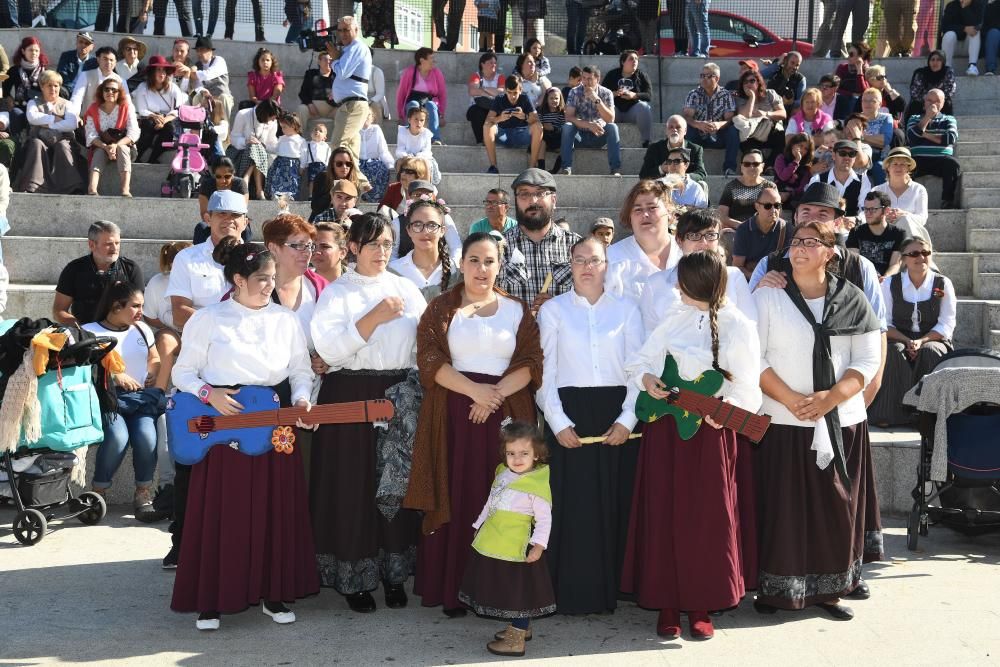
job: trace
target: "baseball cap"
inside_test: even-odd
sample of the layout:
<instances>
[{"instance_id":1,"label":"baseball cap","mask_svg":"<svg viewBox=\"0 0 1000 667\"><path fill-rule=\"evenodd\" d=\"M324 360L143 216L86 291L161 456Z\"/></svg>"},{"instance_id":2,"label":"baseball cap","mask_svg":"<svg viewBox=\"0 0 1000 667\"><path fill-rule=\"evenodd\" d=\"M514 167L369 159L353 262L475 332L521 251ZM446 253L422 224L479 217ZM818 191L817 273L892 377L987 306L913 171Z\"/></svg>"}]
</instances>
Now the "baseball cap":
<instances>
[{"instance_id":1,"label":"baseball cap","mask_svg":"<svg viewBox=\"0 0 1000 667\"><path fill-rule=\"evenodd\" d=\"M248 211L246 199L243 195L232 190L216 190L210 197L207 208L207 212L229 212L241 214L247 214Z\"/></svg>"},{"instance_id":2,"label":"baseball cap","mask_svg":"<svg viewBox=\"0 0 1000 667\"><path fill-rule=\"evenodd\" d=\"M342 193L354 198L359 196L358 190L354 183L347 179L338 179L333 182L331 189L331 196L335 193Z\"/></svg>"}]
</instances>

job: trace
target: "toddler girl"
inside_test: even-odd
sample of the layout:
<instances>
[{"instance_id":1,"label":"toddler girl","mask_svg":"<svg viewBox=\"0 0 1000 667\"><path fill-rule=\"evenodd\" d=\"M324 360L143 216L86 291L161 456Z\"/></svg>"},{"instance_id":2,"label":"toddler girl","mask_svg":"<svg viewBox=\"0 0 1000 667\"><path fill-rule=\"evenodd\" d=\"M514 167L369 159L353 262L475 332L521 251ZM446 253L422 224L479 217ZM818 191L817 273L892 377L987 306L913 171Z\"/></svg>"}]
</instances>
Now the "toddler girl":
<instances>
[{"instance_id":1,"label":"toddler girl","mask_svg":"<svg viewBox=\"0 0 1000 667\"><path fill-rule=\"evenodd\" d=\"M381 116L381 105L372 104L361 132L361 143L359 169L367 177L372 189L362 195L361 199L366 202L377 203L382 199L388 186L389 178L389 171L394 167L394 161L380 126L375 119Z\"/></svg>"},{"instance_id":2,"label":"toddler girl","mask_svg":"<svg viewBox=\"0 0 1000 667\"><path fill-rule=\"evenodd\" d=\"M530 38L525 45L525 51L531 54L535 61L537 73L541 77L547 77L551 72L551 65L549 60L544 55L543 51L544 47L540 40L536 38Z\"/></svg>"},{"instance_id":3,"label":"toddler girl","mask_svg":"<svg viewBox=\"0 0 1000 667\"><path fill-rule=\"evenodd\" d=\"M544 439L535 425L507 418L501 429L501 442L505 463L499 466L486 504L473 526L477 530L458 598L479 615L508 619L512 622L487 645L488 652L503 656L524 656L525 640L531 639L530 618L555 613L555 599L548 568L544 556L551 527L551 493L549 483L548 451Z\"/></svg>"},{"instance_id":4,"label":"toddler girl","mask_svg":"<svg viewBox=\"0 0 1000 667\"><path fill-rule=\"evenodd\" d=\"M250 101L255 105L261 100L272 100L280 107L282 94L285 84L283 74L279 69L278 61L271 51L261 47L254 57L253 70L247 73L247 87Z\"/></svg>"},{"instance_id":5,"label":"toddler girl","mask_svg":"<svg viewBox=\"0 0 1000 667\"><path fill-rule=\"evenodd\" d=\"M408 110L407 114L408 126L398 128L397 145L395 155L396 161L405 157L416 157L424 160L431 175L431 182L435 185L440 184L441 176L437 163L432 154L432 144L433 136L431 130L426 128L427 118L427 113L422 107L413 107Z\"/></svg>"},{"instance_id":6,"label":"toddler girl","mask_svg":"<svg viewBox=\"0 0 1000 667\"><path fill-rule=\"evenodd\" d=\"M332 154L331 148L327 142L327 128L325 124L319 123L314 128L311 135L312 140L305 145L300 160L300 164L304 165L311 193L314 180L326 170Z\"/></svg>"},{"instance_id":7,"label":"toddler girl","mask_svg":"<svg viewBox=\"0 0 1000 667\"><path fill-rule=\"evenodd\" d=\"M285 113L277 120L283 134L277 141L276 155L269 168L267 175L267 190L269 198L279 194L285 194L289 199L293 200L299 195L301 155L307 143L300 133L301 129L301 124L296 114L292 113Z\"/></svg>"}]
</instances>

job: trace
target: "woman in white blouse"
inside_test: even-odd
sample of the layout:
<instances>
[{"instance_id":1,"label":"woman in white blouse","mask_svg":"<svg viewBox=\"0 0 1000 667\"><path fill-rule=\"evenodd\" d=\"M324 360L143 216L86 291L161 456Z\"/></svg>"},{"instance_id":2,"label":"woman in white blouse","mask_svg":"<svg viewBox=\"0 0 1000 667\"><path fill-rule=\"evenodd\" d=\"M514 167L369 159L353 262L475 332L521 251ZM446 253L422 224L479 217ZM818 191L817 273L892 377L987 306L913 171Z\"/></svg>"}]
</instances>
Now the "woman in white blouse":
<instances>
[{"instance_id":1,"label":"woman in white blouse","mask_svg":"<svg viewBox=\"0 0 1000 667\"><path fill-rule=\"evenodd\" d=\"M502 461L500 438L501 421L506 417L533 422L537 419L532 395L541 382L542 360L537 324L524 303L499 291L495 285L501 257L498 241L485 233L471 234L462 246L462 282L435 299L421 318L417 334L417 361L424 392L414 445L409 487L403 506L424 511L423 534L419 543L414 591L421 596L424 607L442 605L445 614L452 617L466 614L458 594L474 533L473 524L487 499L497 467Z\"/></svg>"},{"instance_id":2,"label":"woman in white blouse","mask_svg":"<svg viewBox=\"0 0 1000 667\"><path fill-rule=\"evenodd\" d=\"M639 389L626 381L625 364L627 356L641 347L644 338L640 313L634 301L605 292L606 252L603 242L589 236L571 247L573 289L544 303L538 314L544 357L543 384L535 399L544 412L549 442L553 521L547 552L559 612L567 614L607 613L616 607L639 445L638 440L628 438L637 421L633 410Z\"/></svg>"},{"instance_id":3,"label":"woman in white blouse","mask_svg":"<svg viewBox=\"0 0 1000 667\"><path fill-rule=\"evenodd\" d=\"M692 639L709 639L715 633L707 611L735 606L745 593L740 555L740 523L737 499L736 466L737 434L706 416L697 421L697 431L688 439L682 440L675 416L664 416L644 426L622 577L622 590L636 593L639 606L661 610L655 627L658 635L675 639L681 635L680 611L687 610ZM661 378L670 355L682 380L692 381L713 370L724 378L715 396L744 410L756 412L760 405L758 342L753 323L725 299L727 276L724 258L716 251L699 251L683 257L677 265L678 304L626 364L629 382L658 400L667 397L667 386Z\"/></svg>"},{"instance_id":4,"label":"woman in white blouse","mask_svg":"<svg viewBox=\"0 0 1000 667\"><path fill-rule=\"evenodd\" d=\"M611 245L608 249L607 257L608 265L606 284L608 291L618 296L625 295L638 300L649 277L658 271L673 268L681 258L681 251L673 240L670 230L673 214L673 205L669 190L661 181L641 180L631 189L622 206L620 220L624 227L632 231L632 235Z\"/></svg>"},{"instance_id":5,"label":"woman in white blouse","mask_svg":"<svg viewBox=\"0 0 1000 667\"><path fill-rule=\"evenodd\" d=\"M126 87L118 79L108 78L98 86L95 99L84 115L85 144L90 150L89 157L90 163L87 195L96 195L101 171L110 162L116 162L121 181L121 195L131 199L130 187L134 145L140 134L134 107L131 103Z\"/></svg>"},{"instance_id":6,"label":"woman in white blouse","mask_svg":"<svg viewBox=\"0 0 1000 667\"><path fill-rule=\"evenodd\" d=\"M874 187L873 191L883 192L889 196L892 207L886 210L885 215L887 223L895 225L904 231L904 236L931 240L925 226L928 218L928 196L926 188L912 179L912 174L917 165L906 146L892 148L882 163L888 177L886 182Z\"/></svg>"},{"instance_id":7,"label":"woman in white blouse","mask_svg":"<svg viewBox=\"0 0 1000 667\"><path fill-rule=\"evenodd\" d=\"M762 288L755 292L761 350L760 385L764 395L762 412L771 416L771 425L755 451L756 492L758 497L759 581L755 610L772 615L777 609L798 610L814 604L837 620L850 620L854 613L839 602L859 585L862 561L880 559L882 550L878 507L863 391L880 367L880 324L860 289L825 270L835 256L835 235L828 224L813 221L800 224L790 244L792 278L786 289Z\"/></svg>"},{"instance_id":8,"label":"woman in white blouse","mask_svg":"<svg viewBox=\"0 0 1000 667\"><path fill-rule=\"evenodd\" d=\"M953 350L952 339L956 323L956 296L952 280L931 269L933 249L929 241L912 237L902 243L903 268L901 272L886 279L881 286L889 320L886 366L881 387L868 410L869 420L880 426L907 424L913 420L914 412L902 405L902 397L927 373L932 371L942 357Z\"/></svg>"},{"instance_id":9,"label":"woman in white blouse","mask_svg":"<svg viewBox=\"0 0 1000 667\"><path fill-rule=\"evenodd\" d=\"M176 67L160 55L153 55L146 68L146 81L140 84L132 96L138 118L140 135L136 144L137 154L137 161L141 161L146 150L150 150L149 163L156 163L165 150L161 144L174 140L175 124L179 107L188 103L187 95L174 83L172 75Z\"/></svg>"},{"instance_id":10,"label":"woman in white blouse","mask_svg":"<svg viewBox=\"0 0 1000 667\"><path fill-rule=\"evenodd\" d=\"M313 313L311 332L317 353L330 368L321 385L318 400L320 404L384 398L387 388L403 381L415 364L416 328L427 303L413 282L386 271L393 243L392 225L384 216L368 213L356 218L349 231L348 249L357 263L323 291ZM371 424L322 425L314 438L310 464L310 506L316 542L316 554L324 586L333 587L345 597L352 611L373 612L376 603L370 592L383 583L388 607L405 607L407 600L403 586L413 566L413 550L420 526L417 513L401 509L390 521L376 506L375 431Z\"/></svg>"},{"instance_id":11,"label":"woman in white blouse","mask_svg":"<svg viewBox=\"0 0 1000 667\"><path fill-rule=\"evenodd\" d=\"M272 100L263 100L254 107L240 110L235 116L230 133L230 144L227 150L227 156L235 163L236 174L249 183L252 176L259 198L263 194L264 177L268 171L270 160L269 154L275 152L277 145L277 119L280 113L278 106Z\"/></svg>"},{"instance_id":12,"label":"woman in white blouse","mask_svg":"<svg viewBox=\"0 0 1000 667\"><path fill-rule=\"evenodd\" d=\"M183 535L171 606L174 611L200 614L195 626L200 630L218 630L221 614L237 613L262 601L262 612L280 624L295 622L295 615L284 604L320 591L300 453L296 448L289 454L273 451L252 457L229 447L216 445L191 470ZM308 409L313 376L305 336L295 314L271 300L276 271L273 256L261 244L244 244L227 236L214 249L214 259L224 266L225 279L233 286L232 298L200 309L184 325L183 344L172 375L174 386L197 397L223 415L236 415L244 409L233 396L242 385L273 387L282 406L293 404Z\"/></svg>"},{"instance_id":13,"label":"woman in white blouse","mask_svg":"<svg viewBox=\"0 0 1000 667\"><path fill-rule=\"evenodd\" d=\"M405 218L407 222L405 230L413 245L413 249L401 257L390 262L389 270L411 281L419 288L425 299L430 300L447 290L452 282L457 282L461 277L452 275L458 273L458 263L460 259L461 248L451 248L445 238L447 208L433 200L416 200L410 206Z\"/></svg>"}]
</instances>

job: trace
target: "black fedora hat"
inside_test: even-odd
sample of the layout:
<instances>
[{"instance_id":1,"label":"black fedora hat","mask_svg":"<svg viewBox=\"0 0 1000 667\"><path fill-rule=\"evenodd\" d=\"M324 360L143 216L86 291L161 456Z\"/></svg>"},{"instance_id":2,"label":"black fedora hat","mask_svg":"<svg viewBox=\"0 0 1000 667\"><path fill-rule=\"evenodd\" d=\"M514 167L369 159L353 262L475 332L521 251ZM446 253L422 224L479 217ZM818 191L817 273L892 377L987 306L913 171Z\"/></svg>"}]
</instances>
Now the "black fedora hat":
<instances>
[{"instance_id":1,"label":"black fedora hat","mask_svg":"<svg viewBox=\"0 0 1000 667\"><path fill-rule=\"evenodd\" d=\"M845 215L845 210L841 208L840 203L841 196L839 192L834 186L827 183L817 182L808 186L805 190L799 203L800 206L806 204L826 207L834 209L839 217Z\"/></svg>"},{"instance_id":2,"label":"black fedora hat","mask_svg":"<svg viewBox=\"0 0 1000 667\"><path fill-rule=\"evenodd\" d=\"M195 50L202 49L202 48L211 50L215 50L210 36L198 36L196 41Z\"/></svg>"}]
</instances>

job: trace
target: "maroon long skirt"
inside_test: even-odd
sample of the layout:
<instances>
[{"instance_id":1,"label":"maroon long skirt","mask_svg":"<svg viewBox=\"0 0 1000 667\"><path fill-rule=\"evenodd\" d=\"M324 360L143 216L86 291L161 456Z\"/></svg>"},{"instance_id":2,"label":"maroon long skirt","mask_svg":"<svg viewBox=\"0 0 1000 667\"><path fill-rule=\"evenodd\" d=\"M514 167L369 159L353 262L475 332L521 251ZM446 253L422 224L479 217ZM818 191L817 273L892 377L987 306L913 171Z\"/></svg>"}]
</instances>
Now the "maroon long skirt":
<instances>
[{"instance_id":1,"label":"maroon long skirt","mask_svg":"<svg viewBox=\"0 0 1000 667\"><path fill-rule=\"evenodd\" d=\"M422 535L417 549L417 563L414 592L422 597L423 606L443 605L445 609L462 608L458 593L470 552L475 531L472 527L487 500L497 467L502 461L500 450L500 424L503 411L497 410L484 424L473 424L468 417L472 402L467 396L450 391L447 404L448 422L447 427L449 491L451 520L430 535ZM466 377L477 383L497 383L500 378L484 374L464 373Z\"/></svg>"},{"instance_id":2,"label":"maroon long skirt","mask_svg":"<svg viewBox=\"0 0 1000 667\"><path fill-rule=\"evenodd\" d=\"M746 436L737 435L736 479L740 529L738 533L745 590L753 590L757 589L758 559L756 504L753 463L754 445Z\"/></svg>"},{"instance_id":3,"label":"maroon long skirt","mask_svg":"<svg viewBox=\"0 0 1000 667\"><path fill-rule=\"evenodd\" d=\"M850 488L845 487L832 464L821 470L816 466L816 454L811 448L813 428L772 424L755 454L755 469L758 504L759 574L758 598L765 603L784 609L794 609L838 599L857 586L866 550L866 525L875 526L878 520L868 516L868 508L877 513L877 499L874 495L870 446L866 421L841 429ZM882 545L880 528L877 533L878 549Z\"/></svg>"},{"instance_id":4,"label":"maroon long skirt","mask_svg":"<svg viewBox=\"0 0 1000 667\"><path fill-rule=\"evenodd\" d=\"M622 591L637 593L637 602L644 607L658 609L679 609L692 611L722 609L736 605L745 593L739 545L739 518L736 477L737 442L735 434L729 429L716 430L704 424L691 440L680 440L673 417L664 417L643 428L622 580Z\"/></svg>"},{"instance_id":5,"label":"maroon long skirt","mask_svg":"<svg viewBox=\"0 0 1000 667\"><path fill-rule=\"evenodd\" d=\"M171 605L173 611L237 613L262 600L290 602L319 592L319 582L302 462L298 450L289 455L272 452L259 456L247 456L228 447L216 446L191 471L186 517Z\"/></svg>"}]
</instances>

